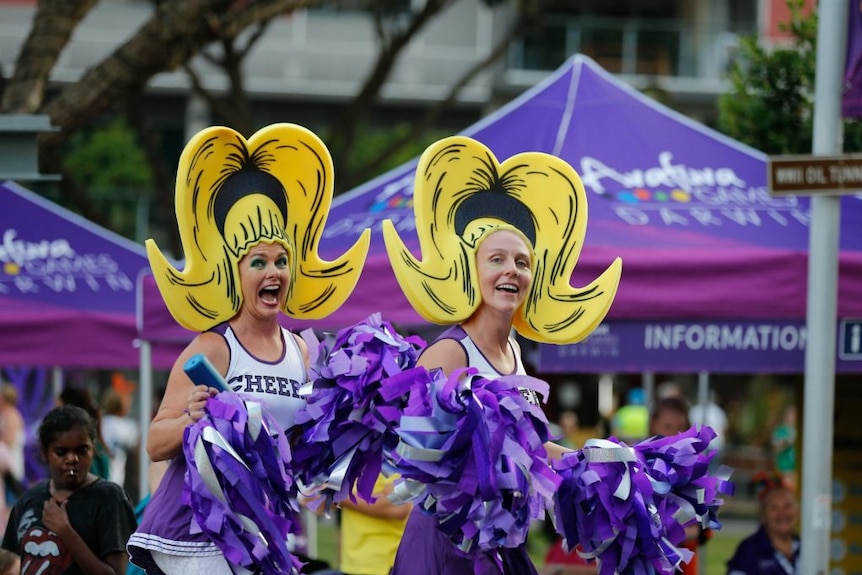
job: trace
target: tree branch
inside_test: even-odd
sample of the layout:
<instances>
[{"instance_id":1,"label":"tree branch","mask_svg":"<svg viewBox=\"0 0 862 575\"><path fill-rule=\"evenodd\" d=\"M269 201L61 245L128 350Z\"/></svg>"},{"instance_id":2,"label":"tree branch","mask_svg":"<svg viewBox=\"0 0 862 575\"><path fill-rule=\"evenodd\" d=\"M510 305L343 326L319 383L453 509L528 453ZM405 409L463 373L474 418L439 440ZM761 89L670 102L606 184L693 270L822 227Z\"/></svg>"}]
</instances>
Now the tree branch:
<instances>
[{"instance_id":1,"label":"tree branch","mask_svg":"<svg viewBox=\"0 0 862 575\"><path fill-rule=\"evenodd\" d=\"M393 34L381 47L376 64L366 79L360 91L344 111L339 122L334 126L330 135L331 146L336 163L336 173L348 176L348 159L351 154L360 120L367 116L377 97L383 84L390 74L401 52L414 36L438 14L457 0L427 0L421 11L415 14L405 29Z\"/></svg>"},{"instance_id":2,"label":"tree branch","mask_svg":"<svg viewBox=\"0 0 862 575\"><path fill-rule=\"evenodd\" d=\"M435 103L419 121L411 123L410 130L402 136L389 143L380 153L363 165L361 170L350 174L352 180L347 182L348 186L342 189L349 189L367 180L380 171L382 165L394 154L408 144L419 139L456 100L459 94L467 84L506 54L510 43L524 33L530 23L528 19L521 15L515 21L487 55L466 71L450 89L446 96L441 100Z\"/></svg>"},{"instance_id":3,"label":"tree branch","mask_svg":"<svg viewBox=\"0 0 862 575\"><path fill-rule=\"evenodd\" d=\"M204 87L199 75L188 62L182 66L192 85L192 91L200 96L206 101L207 105L213 113L221 117L225 118L230 116L231 112L229 105L214 97L212 93ZM218 63L218 60L214 58L214 63Z\"/></svg>"},{"instance_id":4,"label":"tree branch","mask_svg":"<svg viewBox=\"0 0 862 575\"><path fill-rule=\"evenodd\" d=\"M257 0L253 2L237 2L233 0L176 0L159 3L153 15L131 38L104 61L87 71L80 80L66 89L46 106L44 111L50 115L52 122L61 131L40 136L40 149L46 150L60 145L77 129L108 108L115 102L140 91L153 76L161 72L172 70L186 62L210 42L237 35L241 30L257 21L317 3L321 0Z\"/></svg>"},{"instance_id":5,"label":"tree branch","mask_svg":"<svg viewBox=\"0 0 862 575\"><path fill-rule=\"evenodd\" d=\"M244 60L245 58L251 50L263 36L269 25L272 19L268 19L257 23L256 29L250 36L246 42L245 45L237 49L238 56L240 60Z\"/></svg>"},{"instance_id":6,"label":"tree branch","mask_svg":"<svg viewBox=\"0 0 862 575\"><path fill-rule=\"evenodd\" d=\"M50 73L76 27L98 0L42 0L36 4L36 10L32 26L18 56L15 69L2 92L0 111L5 114L31 114L38 111L44 102L45 93Z\"/></svg>"}]
</instances>

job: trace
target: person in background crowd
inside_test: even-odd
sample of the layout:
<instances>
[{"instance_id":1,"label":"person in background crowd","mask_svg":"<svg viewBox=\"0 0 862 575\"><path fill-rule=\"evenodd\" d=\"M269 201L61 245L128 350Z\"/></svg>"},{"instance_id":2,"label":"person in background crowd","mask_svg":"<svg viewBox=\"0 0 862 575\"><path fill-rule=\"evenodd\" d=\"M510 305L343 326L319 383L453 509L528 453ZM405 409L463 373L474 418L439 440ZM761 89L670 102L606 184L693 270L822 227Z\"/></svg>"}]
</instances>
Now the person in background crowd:
<instances>
[{"instance_id":1,"label":"person in background crowd","mask_svg":"<svg viewBox=\"0 0 862 575\"><path fill-rule=\"evenodd\" d=\"M713 429L717 434L715 438L710 442L710 448L715 449L717 453L710 463L710 467L714 469L718 467L724 454L726 442L726 435L728 424L727 416L724 410L718 403L718 398L715 391L711 389L709 399L705 406L698 404L692 406L689 412L689 417L693 425L705 425Z\"/></svg>"},{"instance_id":2,"label":"person in background crowd","mask_svg":"<svg viewBox=\"0 0 862 575\"><path fill-rule=\"evenodd\" d=\"M360 498L353 502L348 498L340 503L341 513L340 539L341 545L341 571L346 575L388 575L392 567L397 549L401 539L407 519L413 506L409 504L396 505L389 501L388 496L392 492L397 476L385 478L381 475L375 485L374 495L378 499L373 503L369 503Z\"/></svg>"},{"instance_id":3,"label":"person in background crowd","mask_svg":"<svg viewBox=\"0 0 862 575\"><path fill-rule=\"evenodd\" d=\"M24 418L18 406L18 391L14 386L8 383L3 383L0 387L0 439L10 450L10 464L9 475L19 483L23 483L25 476L25 456L26 428ZM11 504L15 501L7 501ZM7 484L9 479L7 476Z\"/></svg>"},{"instance_id":4,"label":"person in background crowd","mask_svg":"<svg viewBox=\"0 0 862 575\"><path fill-rule=\"evenodd\" d=\"M23 491L21 484L17 482L11 474L12 458L10 451L4 443L0 442L0 492L6 495L0 498L0 528L5 529L10 511L11 507ZM11 483L15 485L15 490L10 487Z\"/></svg>"},{"instance_id":5,"label":"person in background crowd","mask_svg":"<svg viewBox=\"0 0 862 575\"><path fill-rule=\"evenodd\" d=\"M689 429L691 425L689 418L689 404L682 396L670 395L658 399L654 404L649 418L649 435L672 436ZM698 575L698 547L707 541L708 535L698 524L686 526L686 539L682 542L681 546L695 553L690 562L682 564L681 571L683 575Z\"/></svg>"},{"instance_id":6,"label":"person in background crowd","mask_svg":"<svg viewBox=\"0 0 862 575\"><path fill-rule=\"evenodd\" d=\"M674 381L665 381L657 386L655 396L656 399L662 399L668 397L678 397L683 398L685 397L680 384Z\"/></svg>"},{"instance_id":7,"label":"person in background crowd","mask_svg":"<svg viewBox=\"0 0 862 575\"><path fill-rule=\"evenodd\" d=\"M756 475L754 479L759 488L760 516L761 523L756 532L740 542L733 556L727 563L727 575L794 575L799 572L799 560L800 540L797 534L799 515L798 504L793 490L780 475L761 474Z\"/></svg>"},{"instance_id":8,"label":"person in background crowd","mask_svg":"<svg viewBox=\"0 0 862 575\"><path fill-rule=\"evenodd\" d=\"M87 389L74 387L66 387L60 394L56 403L61 406L68 405L73 405L84 409L96 424L97 435L95 442L95 451L92 460L91 472L100 478L109 479L110 469L110 453L101 432L101 410Z\"/></svg>"},{"instance_id":9,"label":"person in background crowd","mask_svg":"<svg viewBox=\"0 0 862 575\"><path fill-rule=\"evenodd\" d=\"M657 400L654 404L651 412L649 416L649 435L671 436L687 430L691 427L689 416L689 404L683 397L669 396Z\"/></svg>"},{"instance_id":10,"label":"person in background crowd","mask_svg":"<svg viewBox=\"0 0 862 575\"><path fill-rule=\"evenodd\" d=\"M128 558L124 545L136 526L131 503L124 490L114 483L101 479L90 472L97 436L97 425L83 409L71 404L53 408L43 419L38 430L40 448L48 467L50 477L32 486L18 500L12 510L1 547L21 556L21 575L124 575Z\"/></svg>"},{"instance_id":11,"label":"person in background crowd","mask_svg":"<svg viewBox=\"0 0 862 575\"><path fill-rule=\"evenodd\" d=\"M125 487L126 467L129 453L136 453L140 442L140 434L137 422L129 416L131 405L131 395L123 394L112 388L106 392L102 402L103 413L101 427L101 431L110 455L109 479Z\"/></svg>"},{"instance_id":12,"label":"person in background crowd","mask_svg":"<svg viewBox=\"0 0 862 575\"><path fill-rule=\"evenodd\" d=\"M0 530L5 529L11 507L24 491L25 469L25 453L26 431L23 417L17 406L18 394L17 389L11 384L0 381Z\"/></svg>"},{"instance_id":13,"label":"person in background crowd","mask_svg":"<svg viewBox=\"0 0 862 575\"><path fill-rule=\"evenodd\" d=\"M580 429L578 416L576 412L572 410L565 410L560 414L559 421L559 425L562 436L557 442L562 446L570 449L574 449L578 448L579 437L578 436Z\"/></svg>"},{"instance_id":14,"label":"person in background crowd","mask_svg":"<svg viewBox=\"0 0 862 575\"><path fill-rule=\"evenodd\" d=\"M649 409L646 404L645 394L643 388L632 388L626 394L626 404L618 408L612 420L612 435L629 445L632 445L646 438L649 432Z\"/></svg>"},{"instance_id":15,"label":"person in background crowd","mask_svg":"<svg viewBox=\"0 0 862 575\"><path fill-rule=\"evenodd\" d=\"M796 452L797 430L796 424L797 416L796 404L790 404L785 409L782 422L774 428L771 437L771 443L773 455L773 464L777 472L781 474L789 487L793 488L797 485L796 474L797 461Z\"/></svg>"}]
</instances>

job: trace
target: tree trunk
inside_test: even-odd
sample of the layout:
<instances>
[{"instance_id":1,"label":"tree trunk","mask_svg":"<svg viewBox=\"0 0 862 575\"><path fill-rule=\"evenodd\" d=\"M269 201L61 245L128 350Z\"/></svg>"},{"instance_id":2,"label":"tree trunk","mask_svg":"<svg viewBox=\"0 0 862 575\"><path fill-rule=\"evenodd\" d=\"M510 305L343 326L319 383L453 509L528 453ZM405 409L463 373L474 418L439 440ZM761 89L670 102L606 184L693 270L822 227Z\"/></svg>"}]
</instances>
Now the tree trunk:
<instances>
[{"instance_id":1,"label":"tree trunk","mask_svg":"<svg viewBox=\"0 0 862 575\"><path fill-rule=\"evenodd\" d=\"M158 136L145 124L140 108L140 97L131 97L126 110L127 122L135 132L147 156L154 180L153 199L160 221L171 222L175 221L174 200L174 189L175 175L167 163L161 151ZM169 240L169 250L174 254L182 254L182 247L177 226L166 226Z\"/></svg>"}]
</instances>

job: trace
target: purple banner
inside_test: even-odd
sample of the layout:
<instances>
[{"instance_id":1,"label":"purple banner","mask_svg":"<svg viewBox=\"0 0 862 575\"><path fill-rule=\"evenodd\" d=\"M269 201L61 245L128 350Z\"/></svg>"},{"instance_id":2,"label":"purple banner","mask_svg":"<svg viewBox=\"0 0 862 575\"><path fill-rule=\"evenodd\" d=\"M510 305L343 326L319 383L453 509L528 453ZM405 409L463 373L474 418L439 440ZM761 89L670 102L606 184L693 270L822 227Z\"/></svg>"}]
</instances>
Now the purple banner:
<instances>
[{"instance_id":1,"label":"purple banner","mask_svg":"<svg viewBox=\"0 0 862 575\"><path fill-rule=\"evenodd\" d=\"M538 373L591 373L604 372L635 373L649 371L668 373L690 373L702 371L717 373L803 373L807 335L804 321L777 321L630 322L605 321L583 342L571 345L539 345ZM841 320L838 329L839 348L836 352L836 372L841 373L862 373L862 320Z\"/></svg>"},{"instance_id":2,"label":"purple banner","mask_svg":"<svg viewBox=\"0 0 862 575\"><path fill-rule=\"evenodd\" d=\"M847 48L845 64L845 85L842 97L842 116L849 118L862 118L862 5L858 2L849 2L849 8L847 38Z\"/></svg>"},{"instance_id":3,"label":"purple banner","mask_svg":"<svg viewBox=\"0 0 862 575\"><path fill-rule=\"evenodd\" d=\"M135 346L135 279L148 265L144 248L94 224L11 182L0 183L0 335L0 366L49 366L95 368L124 368L137 366L139 353Z\"/></svg>"},{"instance_id":4,"label":"purple banner","mask_svg":"<svg viewBox=\"0 0 862 575\"><path fill-rule=\"evenodd\" d=\"M22 304L49 304L81 310L127 313L132 318L135 310L135 280L140 271L149 267L143 247L98 226L10 182L0 185L0 296L22 300Z\"/></svg>"}]
</instances>

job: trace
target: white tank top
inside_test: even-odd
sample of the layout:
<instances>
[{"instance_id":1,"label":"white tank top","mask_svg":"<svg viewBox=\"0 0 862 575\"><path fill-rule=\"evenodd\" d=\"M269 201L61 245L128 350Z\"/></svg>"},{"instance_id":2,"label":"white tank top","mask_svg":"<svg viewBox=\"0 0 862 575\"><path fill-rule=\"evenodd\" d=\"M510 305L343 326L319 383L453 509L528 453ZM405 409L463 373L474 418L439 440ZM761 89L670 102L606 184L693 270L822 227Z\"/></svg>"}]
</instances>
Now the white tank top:
<instances>
[{"instance_id":1,"label":"white tank top","mask_svg":"<svg viewBox=\"0 0 862 575\"><path fill-rule=\"evenodd\" d=\"M507 375L527 375L521 359L520 347L514 337L509 336L508 341L513 353L516 365L512 372L505 374L496 369L478 348L466 332L459 324L444 331L437 339L452 339L457 341L465 351L468 366L476 368L481 376L492 379ZM535 405L541 405L538 396L534 391L523 388L519 388L525 399Z\"/></svg>"},{"instance_id":2,"label":"white tank top","mask_svg":"<svg viewBox=\"0 0 862 575\"><path fill-rule=\"evenodd\" d=\"M230 350L230 362L225 380L230 388L236 392L249 395L266 406L268 411L285 430L292 427L298 410L306 404L306 398L299 393L300 388L308 379L301 351L293 335L282 327L282 336L284 352L279 360L271 362L258 359L244 348L228 324L224 330L215 328L224 337Z\"/></svg>"}]
</instances>

